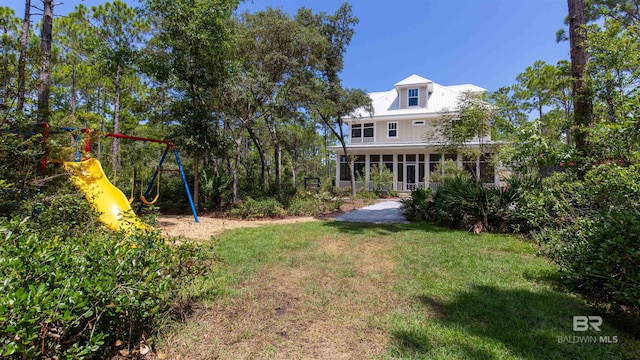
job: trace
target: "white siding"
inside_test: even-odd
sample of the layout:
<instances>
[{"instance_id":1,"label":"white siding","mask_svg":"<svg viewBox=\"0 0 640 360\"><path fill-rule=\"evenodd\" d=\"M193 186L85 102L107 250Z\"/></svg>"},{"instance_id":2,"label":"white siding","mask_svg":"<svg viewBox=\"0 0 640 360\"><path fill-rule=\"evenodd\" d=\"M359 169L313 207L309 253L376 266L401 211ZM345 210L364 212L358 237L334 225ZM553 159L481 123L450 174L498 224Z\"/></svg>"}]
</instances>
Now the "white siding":
<instances>
[{"instance_id":1,"label":"white siding","mask_svg":"<svg viewBox=\"0 0 640 360\"><path fill-rule=\"evenodd\" d=\"M428 132L432 132L436 129L433 125L433 119L414 119L417 120L424 120L426 125L418 126L413 126L413 120L403 120L397 121L398 125L398 138L387 138L387 121L378 121L376 127L376 142L380 143L403 142L416 141L420 142L425 140L425 136Z\"/></svg>"}]
</instances>

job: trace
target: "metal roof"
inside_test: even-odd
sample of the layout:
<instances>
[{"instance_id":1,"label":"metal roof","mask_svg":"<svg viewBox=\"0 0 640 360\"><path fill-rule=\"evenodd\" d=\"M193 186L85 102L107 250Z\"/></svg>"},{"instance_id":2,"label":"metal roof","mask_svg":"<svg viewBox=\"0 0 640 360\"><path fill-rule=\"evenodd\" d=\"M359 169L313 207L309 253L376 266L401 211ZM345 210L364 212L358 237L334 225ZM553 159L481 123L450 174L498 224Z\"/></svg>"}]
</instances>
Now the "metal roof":
<instances>
[{"instance_id":1,"label":"metal roof","mask_svg":"<svg viewBox=\"0 0 640 360\"><path fill-rule=\"evenodd\" d=\"M407 115L426 116L456 111L459 99L462 94L467 91L478 92L483 92L487 90L472 84L468 84L449 86L444 86L417 75L412 75L407 78L395 84L394 88L387 91L369 93L374 110L373 115L363 109L358 109L352 118L367 118L371 117L373 121L381 117L387 117ZM414 107L401 109L399 102L399 96L397 88L413 85L422 85L429 83L433 83L433 92L428 95L427 106L419 108Z\"/></svg>"}]
</instances>

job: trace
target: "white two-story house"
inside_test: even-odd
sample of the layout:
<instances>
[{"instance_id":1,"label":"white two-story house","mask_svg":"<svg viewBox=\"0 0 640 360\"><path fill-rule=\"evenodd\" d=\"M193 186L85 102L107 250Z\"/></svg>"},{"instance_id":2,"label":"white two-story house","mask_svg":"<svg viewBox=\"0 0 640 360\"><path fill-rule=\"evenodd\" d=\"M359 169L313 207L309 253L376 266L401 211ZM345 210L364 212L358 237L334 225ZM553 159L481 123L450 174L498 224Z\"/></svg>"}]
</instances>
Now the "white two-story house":
<instances>
[{"instance_id":1,"label":"white two-story house","mask_svg":"<svg viewBox=\"0 0 640 360\"><path fill-rule=\"evenodd\" d=\"M490 153L475 159L466 159L462 155L443 153L443 142L426 135L435 133L435 121L443 116L455 114L461 95L465 92L485 92L485 89L469 84L450 86L444 86L417 75L413 75L397 83L390 91L369 93L373 107L373 114L361 110L357 117L346 119L349 137L347 148L348 154L355 157L355 169L358 187L366 186L372 189L371 176L372 169L385 167L393 173L393 183L389 186L394 190L401 192L430 187L435 190L436 184L430 183L430 176L442 160L453 160L487 184L496 184L499 180L498 174L490 164ZM337 154L336 178L338 187L350 187L348 163L341 146L333 146L329 148ZM475 139L465 144L468 148L494 144L489 137L481 139Z\"/></svg>"}]
</instances>

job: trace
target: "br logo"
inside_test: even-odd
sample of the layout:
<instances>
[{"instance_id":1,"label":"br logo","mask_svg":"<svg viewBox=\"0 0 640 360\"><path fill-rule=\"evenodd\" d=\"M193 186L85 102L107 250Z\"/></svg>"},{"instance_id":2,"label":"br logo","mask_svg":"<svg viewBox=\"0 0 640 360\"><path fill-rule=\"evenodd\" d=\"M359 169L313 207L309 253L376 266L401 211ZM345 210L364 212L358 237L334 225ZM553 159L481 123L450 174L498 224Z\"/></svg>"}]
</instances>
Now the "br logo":
<instances>
[{"instance_id":1,"label":"br logo","mask_svg":"<svg viewBox=\"0 0 640 360\"><path fill-rule=\"evenodd\" d=\"M587 331L591 329L595 331L600 331L600 326L602 325L603 321L601 316L573 316L573 331Z\"/></svg>"}]
</instances>

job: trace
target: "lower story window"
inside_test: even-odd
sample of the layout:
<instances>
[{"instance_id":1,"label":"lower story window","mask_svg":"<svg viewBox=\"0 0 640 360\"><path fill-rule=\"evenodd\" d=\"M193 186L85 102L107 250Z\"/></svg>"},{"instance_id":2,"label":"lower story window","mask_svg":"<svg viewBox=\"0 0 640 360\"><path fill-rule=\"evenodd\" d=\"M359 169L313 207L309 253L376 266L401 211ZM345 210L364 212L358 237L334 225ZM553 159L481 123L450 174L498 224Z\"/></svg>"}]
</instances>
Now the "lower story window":
<instances>
[{"instance_id":1,"label":"lower story window","mask_svg":"<svg viewBox=\"0 0 640 360\"><path fill-rule=\"evenodd\" d=\"M491 154L487 153L480 157L479 163L479 167L480 179L486 183L493 184L495 181L495 170L491 163Z\"/></svg>"},{"instance_id":2,"label":"lower story window","mask_svg":"<svg viewBox=\"0 0 640 360\"><path fill-rule=\"evenodd\" d=\"M341 156L340 157L340 181L349 181L350 179L350 174L349 165L347 161L347 157L343 155Z\"/></svg>"},{"instance_id":3,"label":"lower story window","mask_svg":"<svg viewBox=\"0 0 640 360\"><path fill-rule=\"evenodd\" d=\"M354 164L355 176L356 180L364 179L365 175L365 155L357 155L354 160ZM342 155L340 158L340 181L347 181L351 180L350 177L350 170L348 161L346 156Z\"/></svg>"}]
</instances>

